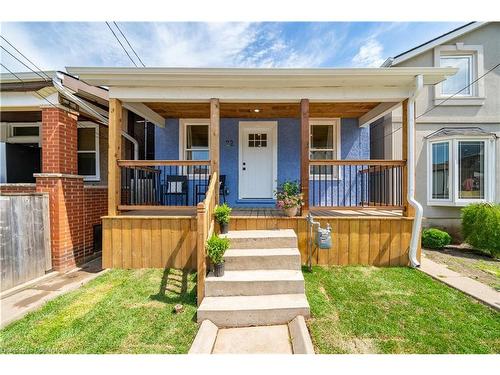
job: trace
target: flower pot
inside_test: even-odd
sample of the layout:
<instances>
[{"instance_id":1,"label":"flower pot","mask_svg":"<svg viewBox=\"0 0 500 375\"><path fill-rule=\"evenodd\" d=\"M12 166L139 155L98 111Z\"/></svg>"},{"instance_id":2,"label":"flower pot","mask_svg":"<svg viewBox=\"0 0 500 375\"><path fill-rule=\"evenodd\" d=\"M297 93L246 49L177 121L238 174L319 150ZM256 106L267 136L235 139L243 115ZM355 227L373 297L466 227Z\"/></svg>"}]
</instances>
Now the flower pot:
<instances>
[{"instance_id":1,"label":"flower pot","mask_svg":"<svg viewBox=\"0 0 500 375\"><path fill-rule=\"evenodd\" d=\"M220 232L221 234L225 234L228 233L229 224L227 223L219 223L220 227Z\"/></svg>"},{"instance_id":2,"label":"flower pot","mask_svg":"<svg viewBox=\"0 0 500 375\"><path fill-rule=\"evenodd\" d=\"M295 206L293 207L284 209L285 213L288 217L295 217L297 215L298 207L299 206Z\"/></svg>"},{"instance_id":3,"label":"flower pot","mask_svg":"<svg viewBox=\"0 0 500 375\"><path fill-rule=\"evenodd\" d=\"M222 277L224 274L224 263L220 263L218 264L214 264L214 276L217 277Z\"/></svg>"}]
</instances>

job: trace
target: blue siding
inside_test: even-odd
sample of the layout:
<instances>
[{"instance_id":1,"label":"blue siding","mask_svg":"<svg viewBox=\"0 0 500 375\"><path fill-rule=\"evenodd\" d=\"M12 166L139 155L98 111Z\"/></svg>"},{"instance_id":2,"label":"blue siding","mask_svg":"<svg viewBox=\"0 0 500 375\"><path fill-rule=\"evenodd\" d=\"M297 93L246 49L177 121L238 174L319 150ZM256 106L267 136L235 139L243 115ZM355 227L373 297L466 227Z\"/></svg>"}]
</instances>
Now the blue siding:
<instances>
[{"instance_id":1,"label":"blue siding","mask_svg":"<svg viewBox=\"0 0 500 375\"><path fill-rule=\"evenodd\" d=\"M222 118L220 124L220 173L226 175L226 182L229 192L227 199L228 204L235 207L251 206L255 207L274 206L273 202L266 203L262 202L252 202L246 203L238 200L238 133L240 121L251 121L247 119L229 118ZM268 119L278 122L278 183L288 180L299 180L300 176L300 119L282 118L284 119ZM341 126L341 159L369 159L369 128L358 128L358 119L342 119ZM168 119L165 128L156 127L155 134L155 147L156 159L178 159L179 153L179 121L175 119ZM355 190L354 186L351 193L354 202ZM329 189L337 187L329 187ZM313 193L311 190L311 198Z\"/></svg>"}]
</instances>

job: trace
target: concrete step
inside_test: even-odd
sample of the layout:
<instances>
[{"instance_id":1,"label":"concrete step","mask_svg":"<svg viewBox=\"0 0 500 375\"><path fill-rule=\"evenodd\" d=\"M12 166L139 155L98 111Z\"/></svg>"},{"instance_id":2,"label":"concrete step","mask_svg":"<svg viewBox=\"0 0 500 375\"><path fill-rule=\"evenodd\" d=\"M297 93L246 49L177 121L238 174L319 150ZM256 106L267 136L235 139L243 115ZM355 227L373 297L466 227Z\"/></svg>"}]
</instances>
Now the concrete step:
<instances>
[{"instance_id":1,"label":"concrete step","mask_svg":"<svg viewBox=\"0 0 500 375\"><path fill-rule=\"evenodd\" d=\"M239 327L261 325L286 324L298 315L302 315L307 319L310 315L310 310L308 302L304 294L281 294L275 295L253 296L210 297L205 297L198 309L197 318L198 322L208 319L220 328L223 327Z\"/></svg>"},{"instance_id":2,"label":"concrete step","mask_svg":"<svg viewBox=\"0 0 500 375\"><path fill-rule=\"evenodd\" d=\"M277 249L229 249L224 255L226 271L245 270L278 270L282 269L295 270L301 270L301 258L299 250L296 248L281 248Z\"/></svg>"},{"instance_id":3,"label":"concrete step","mask_svg":"<svg viewBox=\"0 0 500 375\"><path fill-rule=\"evenodd\" d=\"M249 296L262 295L293 294L304 293L304 280L302 272L297 270L252 270L250 271L226 271L223 277L215 277L212 272L207 276L205 286L205 297L228 296Z\"/></svg>"},{"instance_id":4,"label":"concrete step","mask_svg":"<svg viewBox=\"0 0 500 375\"><path fill-rule=\"evenodd\" d=\"M298 246L296 233L291 229L281 229L277 230L248 230L230 231L222 236L230 239L231 248L245 249L284 248L295 248Z\"/></svg>"}]
</instances>

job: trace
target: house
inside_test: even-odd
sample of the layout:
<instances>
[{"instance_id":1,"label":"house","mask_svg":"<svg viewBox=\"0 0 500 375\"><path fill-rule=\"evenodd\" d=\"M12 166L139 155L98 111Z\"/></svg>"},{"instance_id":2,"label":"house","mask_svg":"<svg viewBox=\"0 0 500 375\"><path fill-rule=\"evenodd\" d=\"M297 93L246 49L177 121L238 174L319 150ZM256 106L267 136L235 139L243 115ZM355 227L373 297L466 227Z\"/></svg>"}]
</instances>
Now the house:
<instances>
[{"instance_id":1,"label":"house","mask_svg":"<svg viewBox=\"0 0 500 375\"><path fill-rule=\"evenodd\" d=\"M394 68L455 66L459 73L434 87L426 87L417 99L416 111L416 198L423 205L424 225L447 229L455 238L460 239L460 211L463 206L477 202L500 202L500 163L495 162L500 153L500 67L499 22L472 22L387 60L383 66ZM371 124L371 158L401 158L401 109L397 109Z\"/></svg>"},{"instance_id":2,"label":"house","mask_svg":"<svg viewBox=\"0 0 500 375\"><path fill-rule=\"evenodd\" d=\"M101 217L107 213L108 151L108 93L106 89L89 85L63 72L36 71L38 72L0 74L0 81L0 195L42 192L49 193L52 261L52 268L59 271L66 271L98 254L101 249ZM131 116L125 136L136 144L137 155L146 158L144 138L145 126L142 118ZM129 141L124 141L124 147L129 158L134 159L133 144ZM147 125L148 130L152 131L152 125Z\"/></svg>"},{"instance_id":3,"label":"house","mask_svg":"<svg viewBox=\"0 0 500 375\"><path fill-rule=\"evenodd\" d=\"M235 207L230 224L230 230L275 229L292 229L296 233L303 264L310 258L314 264L333 264L418 265L421 208L414 198L414 99L420 90L433 87L455 73L457 68L427 67L359 69L223 69L70 67L67 71L92 85L109 87L108 215L103 218L103 262L105 267L127 268L158 267L194 268L198 270L198 302L203 301L206 270L205 240L216 230L212 210L224 199ZM400 160L370 160L369 125L386 111L399 105L404 107L402 152ZM125 109L139 114L155 125L155 160L127 160L119 142ZM290 179L299 179L305 202L300 216L288 218L271 209L274 204L273 192L280 183ZM333 232L331 249L308 251L306 212L311 214L324 225L330 224Z\"/></svg>"}]
</instances>

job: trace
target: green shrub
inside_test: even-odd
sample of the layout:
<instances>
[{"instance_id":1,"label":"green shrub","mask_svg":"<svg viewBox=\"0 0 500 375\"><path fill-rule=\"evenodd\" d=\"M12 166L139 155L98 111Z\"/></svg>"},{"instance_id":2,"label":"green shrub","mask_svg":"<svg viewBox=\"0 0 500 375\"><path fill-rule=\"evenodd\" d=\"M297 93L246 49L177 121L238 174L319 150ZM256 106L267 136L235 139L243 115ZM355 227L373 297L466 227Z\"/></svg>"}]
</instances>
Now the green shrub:
<instances>
[{"instance_id":1,"label":"green shrub","mask_svg":"<svg viewBox=\"0 0 500 375\"><path fill-rule=\"evenodd\" d=\"M423 247L428 248L437 249L441 249L445 246L449 245L451 242L451 236L447 232L434 228L431 228L423 230L422 235L422 243Z\"/></svg>"},{"instance_id":2,"label":"green shrub","mask_svg":"<svg viewBox=\"0 0 500 375\"><path fill-rule=\"evenodd\" d=\"M223 257L225 252L229 247L229 239L219 237L214 233L207 241L206 245L207 253L209 258L213 264L218 264L223 263Z\"/></svg>"},{"instance_id":3,"label":"green shrub","mask_svg":"<svg viewBox=\"0 0 500 375\"><path fill-rule=\"evenodd\" d=\"M496 205L485 203L472 204L463 208L461 217L462 221L462 234L465 241L475 248L489 255L497 258L500 257L500 205Z\"/></svg>"},{"instance_id":4,"label":"green shrub","mask_svg":"<svg viewBox=\"0 0 500 375\"><path fill-rule=\"evenodd\" d=\"M228 224L230 219L230 214L232 210L225 202L224 204L217 206L214 212L214 215L217 222L221 224Z\"/></svg>"}]
</instances>

